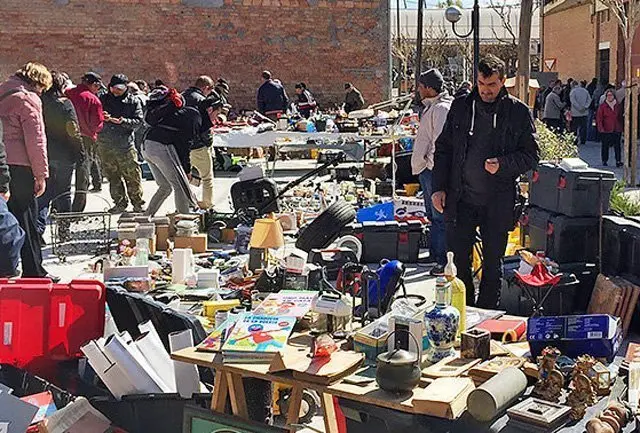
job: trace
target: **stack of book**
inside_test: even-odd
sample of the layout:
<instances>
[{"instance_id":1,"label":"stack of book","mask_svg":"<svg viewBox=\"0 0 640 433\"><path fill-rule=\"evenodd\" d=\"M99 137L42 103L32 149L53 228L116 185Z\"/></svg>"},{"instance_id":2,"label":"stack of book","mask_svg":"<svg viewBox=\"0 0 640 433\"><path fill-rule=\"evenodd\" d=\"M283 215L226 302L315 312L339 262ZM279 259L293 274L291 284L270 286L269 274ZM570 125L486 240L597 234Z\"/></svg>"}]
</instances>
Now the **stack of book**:
<instances>
[{"instance_id":1,"label":"stack of book","mask_svg":"<svg viewBox=\"0 0 640 433\"><path fill-rule=\"evenodd\" d=\"M469 370L469 375L473 380L477 387L505 369L510 367L521 368L523 365L525 360L522 358L501 356L484 362L474 367Z\"/></svg>"}]
</instances>

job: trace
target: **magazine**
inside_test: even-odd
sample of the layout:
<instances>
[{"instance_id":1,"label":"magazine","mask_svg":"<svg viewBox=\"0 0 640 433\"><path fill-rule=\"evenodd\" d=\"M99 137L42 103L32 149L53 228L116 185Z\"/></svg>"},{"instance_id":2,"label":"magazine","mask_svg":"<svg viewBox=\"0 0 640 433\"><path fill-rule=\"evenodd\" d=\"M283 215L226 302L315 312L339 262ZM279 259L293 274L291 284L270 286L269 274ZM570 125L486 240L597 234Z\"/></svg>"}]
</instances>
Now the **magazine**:
<instances>
[{"instance_id":1,"label":"magazine","mask_svg":"<svg viewBox=\"0 0 640 433\"><path fill-rule=\"evenodd\" d=\"M292 316L298 318L302 317L309 312L313 301L319 292L313 291L306 291L284 290L277 293L272 293L258 306L254 312L255 315L274 316Z\"/></svg>"},{"instance_id":2,"label":"magazine","mask_svg":"<svg viewBox=\"0 0 640 433\"><path fill-rule=\"evenodd\" d=\"M260 358L273 356L272 355L283 350L296 322L296 318L289 316L265 316L249 314L244 316L238 321L233 329L229 334L222 348L223 354L233 357L244 356L244 354L251 358L256 357Z\"/></svg>"}]
</instances>

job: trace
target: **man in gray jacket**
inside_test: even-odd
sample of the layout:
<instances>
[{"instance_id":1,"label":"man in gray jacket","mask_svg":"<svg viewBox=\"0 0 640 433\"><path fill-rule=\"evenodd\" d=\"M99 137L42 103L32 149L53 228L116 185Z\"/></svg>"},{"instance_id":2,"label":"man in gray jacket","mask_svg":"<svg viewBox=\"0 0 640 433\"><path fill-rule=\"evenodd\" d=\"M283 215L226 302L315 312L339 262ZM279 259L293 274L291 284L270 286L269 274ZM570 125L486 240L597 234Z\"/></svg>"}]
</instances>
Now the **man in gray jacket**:
<instances>
[{"instance_id":1,"label":"man in gray jacket","mask_svg":"<svg viewBox=\"0 0 640 433\"><path fill-rule=\"evenodd\" d=\"M571 111L572 118L571 121L571 130L576 136L576 140L577 144L582 145L586 143L588 111L592 101L591 96L586 88L578 84L578 81L572 81L572 89L570 93Z\"/></svg>"},{"instance_id":2,"label":"man in gray jacket","mask_svg":"<svg viewBox=\"0 0 640 433\"><path fill-rule=\"evenodd\" d=\"M420 75L417 89L424 107L421 116L420 124L414 144L411 161L413 175L418 175L424 195L426 215L432 224L430 232L431 236L430 257L437 265L431 270L431 274L435 276L443 274L446 263L446 243L444 214L435 209L431 200L432 190L432 171L434 164L435 143L441 132L446 121L453 99L443 87L444 81L442 74L436 69L431 69Z\"/></svg>"},{"instance_id":3,"label":"man in gray jacket","mask_svg":"<svg viewBox=\"0 0 640 433\"><path fill-rule=\"evenodd\" d=\"M543 121L548 127L560 133L564 132L564 125L563 110L565 107L565 103L561 100L562 87L556 84L546 98L544 106Z\"/></svg>"}]
</instances>

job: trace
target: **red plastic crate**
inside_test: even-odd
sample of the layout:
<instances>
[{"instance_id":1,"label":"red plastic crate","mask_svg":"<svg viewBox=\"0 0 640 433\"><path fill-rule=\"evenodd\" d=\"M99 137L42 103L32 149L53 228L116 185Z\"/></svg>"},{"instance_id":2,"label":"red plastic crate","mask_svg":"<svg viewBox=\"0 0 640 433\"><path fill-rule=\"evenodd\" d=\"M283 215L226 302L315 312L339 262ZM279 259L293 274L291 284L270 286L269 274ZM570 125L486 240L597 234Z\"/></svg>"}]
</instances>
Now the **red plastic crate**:
<instances>
[{"instance_id":1,"label":"red plastic crate","mask_svg":"<svg viewBox=\"0 0 640 433\"><path fill-rule=\"evenodd\" d=\"M102 337L104 332L106 291L102 282L91 280L74 280L67 284L55 284L49 279L24 278L13 280L0 279L0 354L0 362L12 364L24 368L35 367L57 361L73 359L82 356L80 347L90 340Z\"/></svg>"}]
</instances>

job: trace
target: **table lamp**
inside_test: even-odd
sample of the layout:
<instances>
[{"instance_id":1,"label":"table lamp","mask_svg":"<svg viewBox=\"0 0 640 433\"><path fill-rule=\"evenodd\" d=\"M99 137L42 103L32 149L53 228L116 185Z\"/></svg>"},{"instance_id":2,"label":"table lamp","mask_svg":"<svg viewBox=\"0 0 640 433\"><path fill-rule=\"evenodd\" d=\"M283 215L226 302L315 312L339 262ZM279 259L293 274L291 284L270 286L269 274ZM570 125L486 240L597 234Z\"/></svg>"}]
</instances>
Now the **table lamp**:
<instances>
[{"instance_id":1,"label":"table lamp","mask_svg":"<svg viewBox=\"0 0 640 433\"><path fill-rule=\"evenodd\" d=\"M285 245L283 230L279 221L273 218L264 218L255 221L250 241L250 249L257 251L252 255L250 251L250 260L249 268L253 270L253 268L258 269L258 263L256 263L259 254L260 267L267 262L269 257L268 250L280 248ZM252 264L251 256L255 257Z\"/></svg>"}]
</instances>

